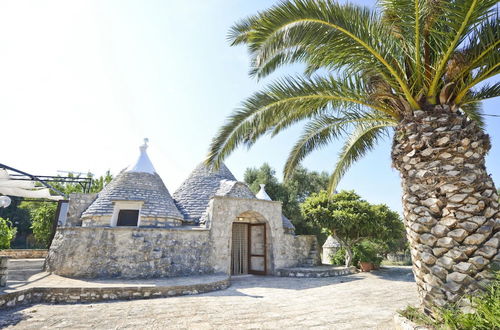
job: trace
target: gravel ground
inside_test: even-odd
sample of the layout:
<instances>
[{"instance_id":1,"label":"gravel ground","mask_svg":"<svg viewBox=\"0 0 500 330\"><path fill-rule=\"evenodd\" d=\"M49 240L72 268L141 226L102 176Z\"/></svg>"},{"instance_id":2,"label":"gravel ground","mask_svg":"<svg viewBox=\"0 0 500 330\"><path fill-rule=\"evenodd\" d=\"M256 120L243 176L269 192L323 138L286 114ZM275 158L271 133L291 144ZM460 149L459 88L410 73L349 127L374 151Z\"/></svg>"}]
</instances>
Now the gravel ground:
<instances>
[{"instance_id":1,"label":"gravel ground","mask_svg":"<svg viewBox=\"0 0 500 330\"><path fill-rule=\"evenodd\" d=\"M410 267L389 267L370 273L362 273L330 278L310 279L285 278L266 276L251 276L233 277L232 286L225 290L198 295L146 300L124 301L102 303L57 305L39 304L28 307L0 311L0 327L9 329L86 328L101 329L134 328L145 329L250 329L289 328L302 329L308 328L325 329L393 329L392 318L396 310L410 304L418 304L415 282Z\"/></svg>"}]
</instances>

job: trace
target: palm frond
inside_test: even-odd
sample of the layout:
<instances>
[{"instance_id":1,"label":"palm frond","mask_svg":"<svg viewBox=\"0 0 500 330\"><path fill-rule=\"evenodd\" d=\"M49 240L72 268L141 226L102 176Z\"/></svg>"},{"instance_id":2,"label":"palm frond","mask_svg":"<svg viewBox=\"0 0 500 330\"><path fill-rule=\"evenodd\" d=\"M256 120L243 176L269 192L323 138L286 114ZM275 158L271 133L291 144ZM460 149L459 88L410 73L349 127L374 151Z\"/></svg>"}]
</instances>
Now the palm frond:
<instances>
[{"instance_id":1,"label":"palm frond","mask_svg":"<svg viewBox=\"0 0 500 330\"><path fill-rule=\"evenodd\" d=\"M353 77L346 77L339 79L318 76L308 79L297 77L289 77L281 79L270 85L263 91L256 93L244 102L242 108L236 111L231 115L213 140L209 150L209 155L206 161L218 167L223 159L240 145L243 144L249 147L261 136L272 131L276 134L285 128L304 119L310 118L327 109L341 111L346 111L356 105L372 109L388 117L398 118L396 114L382 104L378 104L372 101L360 79Z\"/></svg>"},{"instance_id":2,"label":"palm frond","mask_svg":"<svg viewBox=\"0 0 500 330\"><path fill-rule=\"evenodd\" d=\"M420 90L423 86L423 65L422 61L423 53L423 31L425 18L429 5L429 1L423 0L382 0L377 3L381 10L382 14L381 21L390 26L393 35L400 39L405 51L405 57L413 60L405 62L407 75L406 78L409 82L410 89L413 91Z\"/></svg>"},{"instance_id":3,"label":"palm frond","mask_svg":"<svg viewBox=\"0 0 500 330\"><path fill-rule=\"evenodd\" d=\"M461 108L462 110L470 119L475 121L480 127L484 127L485 124L482 109L481 102L478 102L472 101L470 102L462 105Z\"/></svg>"},{"instance_id":4,"label":"palm frond","mask_svg":"<svg viewBox=\"0 0 500 330\"><path fill-rule=\"evenodd\" d=\"M484 121L481 104L481 101L492 98L500 96L500 81L492 85L486 84L476 91L472 90L468 91L468 92L463 99L463 101L460 105L461 108L465 113L468 117L476 121L482 128L484 125Z\"/></svg>"},{"instance_id":5,"label":"palm frond","mask_svg":"<svg viewBox=\"0 0 500 330\"><path fill-rule=\"evenodd\" d=\"M448 62L454 52L465 39L478 24L493 13L493 8L497 2L496 0L462 0L460 1L452 1L446 2L446 10L442 10L437 18L437 26L430 32L440 37L435 37L436 42L434 51L438 54L435 63L433 63L434 70L427 95L428 101L432 104L436 104L436 97L443 83L442 79Z\"/></svg>"},{"instance_id":6,"label":"palm frond","mask_svg":"<svg viewBox=\"0 0 500 330\"><path fill-rule=\"evenodd\" d=\"M391 35L389 29L378 20L377 13L365 8L353 5L340 5L333 1L294 0L282 2L266 11L250 18L234 27L233 42L246 42L251 53L253 66L252 72L259 77L267 75L283 64L298 60L306 62L310 67L323 67L330 70L341 69L351 73L374 72L385 77L394 89L405 96L413 106L417 106L403 77L404 73L401 64L404 53L399 41ZM299 49L301 56L296 56Z\"/></svg>"},{"instance_id":7,"label":"palm frond","mask_svg":"<svg viewBox=\"0 0 500 330\"><path fill-rule=\"evenodd\" d=\"M476 71L475 74L471 74L468 78L463 84L458 92L454 102L457 104L461 104L463 100L473 87L486 80L500 73L500 53L492 53L492 55L488 57L489 63L488 63Z\"/></svg>"},{"instance_id":8,"label":"palm frond","mask_svg":"<svg viewBox=\"0 0 500 330\"><path fill-rule=\"evenodd\" d=\"M304 131L292 149L289 155L284 168L284 174L285 180L291 177L297 167L305 157L313 151L317 150L327 145L337 138L347 135L356 124L371 123L385 124L387 126L395 126L397 121L389 117L381 116L381 114L370 112L350 112L348 113L343 113L341 117L326 115L320 115L316 117L304 127Z\"/></svg>"},{"instance_id":9,"label":"palm frond","mask_svg":"<svg viewBox=\"0 0 500 330\"><path fill-rule=\"evenodd\" d=\"M388 136L388 126L386 122L368 122L364 123L358 123L355 129L349 137L343 147L339 155L339 157L329 181L329 190L330 194L333 194L339 182L343 176L348 170L352 164L361 158L374 148L379 140L384 136Z\"/></svg>"},{"instance_id":10,"label":"palm frond","mask_svg":"<svg viewBox=\"0 0 500 330\"><path fill-rule=\"evenodd\" d=\"M468 44L463 50L463 51L467 64L460 72L459 77L483 65L489 61L489 57L500 52L500 21L498 12L489 19L487 19L479 26L474 28L468 36Z\"/></svg>"}]
</instances>

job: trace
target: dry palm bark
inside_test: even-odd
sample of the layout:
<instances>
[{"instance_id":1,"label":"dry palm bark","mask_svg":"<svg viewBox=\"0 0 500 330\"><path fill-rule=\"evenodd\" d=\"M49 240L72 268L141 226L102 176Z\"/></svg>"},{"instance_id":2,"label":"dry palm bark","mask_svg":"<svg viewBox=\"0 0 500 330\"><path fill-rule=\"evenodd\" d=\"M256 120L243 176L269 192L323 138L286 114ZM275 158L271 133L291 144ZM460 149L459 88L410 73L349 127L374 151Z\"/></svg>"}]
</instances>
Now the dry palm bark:
<instances>
[{"instance_id":1,"label":"dry palm bark","mask_svg":"<svg viewBox=\"0 0 500 330\"><path fill-rule=\"evenodd\" d=\"M402 120L396 128L392 154L393 164L401 172L403 195L404 217L413 260L413 269L423 305L429 307L459 301L463 294L470 293L487 283L492 274L488 271L495 262L499 263L500 221L498 198L494 184L485 167L485 156L490 148L489 136L473 121L469 119L459 111L454 111L445 105L414 112L414 116Z\"/></svg>"}]
</instances>

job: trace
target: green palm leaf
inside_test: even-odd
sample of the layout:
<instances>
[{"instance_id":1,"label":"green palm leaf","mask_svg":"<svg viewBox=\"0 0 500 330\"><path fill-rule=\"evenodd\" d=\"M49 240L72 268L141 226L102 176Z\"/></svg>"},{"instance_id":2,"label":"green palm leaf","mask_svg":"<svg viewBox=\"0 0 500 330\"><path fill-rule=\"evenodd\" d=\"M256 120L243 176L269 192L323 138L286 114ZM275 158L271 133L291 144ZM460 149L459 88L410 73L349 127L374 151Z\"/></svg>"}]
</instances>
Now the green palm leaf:
<instances>
[{"instance_id":1,"label":"green palm leaf","mask_svg":"<svg viewBox=\"0 0 500 330\"><path fill-rule=\"evenodd\" d=\"M363 85L359 79L345 77L340 80L329 77L318 77L307 79L296 77L288 77L277 81L269 86L263 91L255 94L244 102L242 108L231 115L227 122L220 130L210 147L210 151L207 161L218 166L221 160L240 145L250 146L260 137L269 132L276 134L285 128L304 119L311 118L324 110L334 111L340 109L351 108L356 105L372 109L388 117L396 118L397 114L393 113L384 106L373 101L367 91L367 87Z\"/></svg>"},{"instance_id":2,"label":"green palm leaf","mask_svg":"<svg viewBox=\"0 0 500 330\"><path fill-rule=\"evenodd\" d=\"M435 50L438 55L436 61L433 65L434 69L433 77L430 83L428 94L428 101L435 105L435 98L442 83L442 78L449 60L458 47L473 30L476 25L494 12L493 7L497 4L497 0L462 0L460 1L450 1L446 2L446 10L442 10L436 19L439 23L438 27L430 31L434 34L439 35L434 39L441 41L436 43Z\"/></svg>"},{"instance_id":3,"label":"green palm leaf","mask_svg":"<svg viewBox=\"0 0 500 330\"><path fill-rule=\"evenodd\" d=\"M392 87L403 94L417 108L408 87L402 77L403 73L400 63L404 53L399 41L391 35L390 30L377 19L377 14L366 8L352 5L341 5L332 1L316 1L296 0L281 3L264 12L251 17L235 26L230 33L233 43L246 42L252 57L253 74L261 77L269 73L282 64L300 60L314 67L324 67L328 69L342 69L351 72L372 71L383 76ZM378 38L383 36L384 42ZM299 49L300 56L296 56Z\"/></svg>"},{"instance_id":4,"label":"green palm leaf","mask_svg":"<svg viewBox=\"0 0 500 330\"><path fill-rule=\"evenodd\" d=\"M397 121L392 118L380 116L378 113L358 111L356 112L343 113L341 118L327 115L320 115L306 125L302 134L290 153L285 166L284 171L285 179L290 178L297 167L304 158L312 152L321 148L327 145L337 138L348 135L355 125L362 125L367 123L384 125L388 127L396 125Z\"/></svg>"},{"instance_id":5,"label":"green palm leaf","mask_svg":"<svg viewBox=\"0 0 500 330\"><path fill-rule=\"evenodd\" d=\"M364 123L358 123L355 129L346 141L340 153L333 172L330 178L329 189L330 194L333 194L340 180L350 167L354 163L374 148L379 140L383 137L388 135L388 122L366 122Z\"/></svg>"}]
</instances>

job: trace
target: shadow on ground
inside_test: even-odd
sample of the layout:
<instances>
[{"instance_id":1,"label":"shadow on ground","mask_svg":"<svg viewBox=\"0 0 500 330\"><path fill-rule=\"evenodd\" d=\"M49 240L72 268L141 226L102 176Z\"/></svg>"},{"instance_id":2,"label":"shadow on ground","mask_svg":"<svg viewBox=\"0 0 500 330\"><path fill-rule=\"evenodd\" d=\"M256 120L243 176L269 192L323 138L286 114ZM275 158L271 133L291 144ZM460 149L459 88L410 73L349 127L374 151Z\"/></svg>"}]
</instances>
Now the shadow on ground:
<instances>
[{"instance_id":1,"label":"shadow on ground","mask_svg":"<svg viewBox=\"0 0 500 330\"><path fill-rule=\"evenodd\" d=\"M20 322L28 319L32 317L29 316L22 313L22 309L23 310L29 306L21 306L23 307L2 310L0 314L0 329L7 328L5 327L17 325Z\"/></svg>"},{"instance_id":2,"label":"shadow on ground","mask_svg":"<svg viewBox=\"0 0 500 330\"><path fill-rule=\"evenodd\" d=\"M411 282L415 282L415 281L411 266L386 266L379 269L370 273L380 278L385 280L396 281Z\"/></svg>"}]
</instances>

